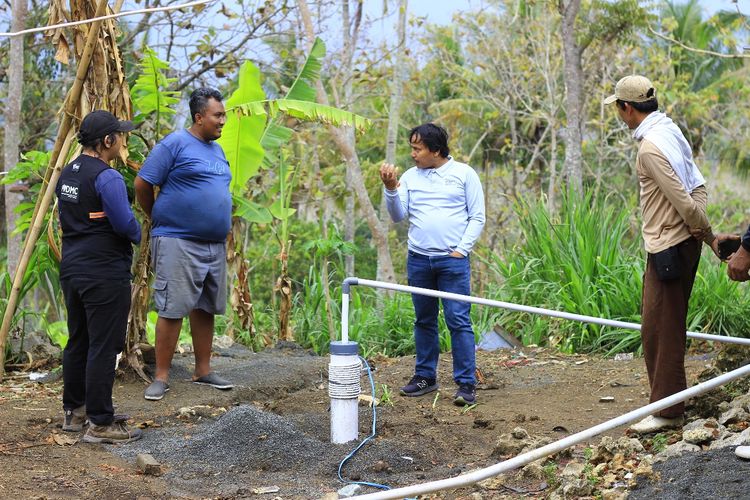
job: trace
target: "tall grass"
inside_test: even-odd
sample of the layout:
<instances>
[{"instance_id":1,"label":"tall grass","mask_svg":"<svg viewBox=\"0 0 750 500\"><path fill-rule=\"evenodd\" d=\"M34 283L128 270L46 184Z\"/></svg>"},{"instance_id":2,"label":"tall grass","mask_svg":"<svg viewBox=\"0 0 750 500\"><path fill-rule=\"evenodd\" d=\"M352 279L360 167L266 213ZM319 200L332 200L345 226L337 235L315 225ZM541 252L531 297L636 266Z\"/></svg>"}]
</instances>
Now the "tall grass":
<instances>
[{"instance_id":1,"label":"tall grass","mask_svg":"<svg viewBox=\"0 0 750 500\"><path fill-rule=\"evenodd\" d=\"M378 354L389 356L401 356L414 354L413 325L415 317L410 294L396 293L391 296L378 297L376 290L364 287L353 287L350 294L349 323L349 339L359 343L361 353L367 356ZM293 318L296 339L301 345L311 348L321 354L328 352L330 335L325 315L322 276L316 267L312 266L294 299ZM494 326L494 319L489 309L473 306L472 311L472 321L476 336ZM331 282L332 303L330 307L336 328L335 337L340 339L342 284ZM441 310L439 321L440 349L444 352L450 350L450 336Z\"/></svg>"},{"instance_id":2,"label":"tall grass","mask_svg":"<svg viewBox=\"0 0 750 500\"><path fill-rule=\"evenodd\" d=\"M641 290L645 259L640 236L635 234L630 221L634 208L613 203L589 192L580 199L570 194L563 197L559 215L551 217L542 201L532 202L522 201L517 204L516 211L521 227L520 243L505 256L492 256L488 263L501 283L495 298L511 302L603 318L640 323ZM750 299L741 286L728 280L725 268L706 247L700 266L691 299L688 321L689 330L745 336L750 328ZM556 346L565 352L603 351L607 353L634 351L640 349L640 332L504 311L496 314L494 319L528 344Z\"/></svg>"}]
</instances>

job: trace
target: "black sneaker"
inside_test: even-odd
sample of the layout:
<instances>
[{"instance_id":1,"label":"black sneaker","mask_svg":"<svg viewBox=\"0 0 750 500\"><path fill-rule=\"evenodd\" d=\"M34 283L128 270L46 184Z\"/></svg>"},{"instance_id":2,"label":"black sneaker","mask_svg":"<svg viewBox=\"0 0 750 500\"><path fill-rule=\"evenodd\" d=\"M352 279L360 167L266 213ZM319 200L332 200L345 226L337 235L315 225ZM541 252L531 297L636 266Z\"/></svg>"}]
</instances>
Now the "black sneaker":
<instances>
[{"instance_id":1,"label":"black sneaker","mask_svg":"<svg viewBox=\"0 0 750 500\"><path fill-rule=\"evenodd\" d=\"M439 389L435 379L430 379L417 375L413 376L408 384L400 389L400 393L402 396L413 397L421 396Z\"/></svg>"},{"instance_id":2,"label":"black sneaker","mask_svg":"<svg viewBox=\"0 0 750 500\"><path fill-rule=\"evenodd\" d=\"M463 406L472 405L476 403L476 392L475 385L471 384L459 384L459 388L456 393L454 397L454 404L458 406Z\"/></svg>"}]
</instances>

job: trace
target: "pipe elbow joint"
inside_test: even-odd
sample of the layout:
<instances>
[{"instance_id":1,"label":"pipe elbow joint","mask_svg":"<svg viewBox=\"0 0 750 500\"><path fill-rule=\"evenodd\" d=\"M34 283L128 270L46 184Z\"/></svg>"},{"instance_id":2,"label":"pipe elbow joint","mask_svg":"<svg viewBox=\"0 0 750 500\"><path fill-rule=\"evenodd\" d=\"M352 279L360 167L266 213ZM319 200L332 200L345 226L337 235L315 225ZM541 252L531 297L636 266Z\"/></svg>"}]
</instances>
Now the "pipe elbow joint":
<instances>
[{"instance_id":1,"label":"pipe elbow joint","mask_svg":"<svg viewBox=\"0 0 750 500\"><path fill-rule=\"evenodd\" d=\"M350 294L350 287L358 284L358 278L356 277L348 277L344 279L342 286L342 293L345 294Z\"/></svg>"}]
</instances>

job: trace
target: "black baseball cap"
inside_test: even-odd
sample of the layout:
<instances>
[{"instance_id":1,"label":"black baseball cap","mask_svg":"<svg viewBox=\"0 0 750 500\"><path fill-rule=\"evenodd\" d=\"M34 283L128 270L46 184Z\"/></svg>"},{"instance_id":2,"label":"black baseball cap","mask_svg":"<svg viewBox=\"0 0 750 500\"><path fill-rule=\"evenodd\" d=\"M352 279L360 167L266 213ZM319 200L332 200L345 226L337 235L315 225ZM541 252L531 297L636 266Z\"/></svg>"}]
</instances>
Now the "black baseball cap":
<instances>
[{"instance_id":1,"label":"black baseball cap","mask_svg":"<svg viewBox=\"0 0 750 500\"><path fill-rule=\"evenodd\" d=\"M90 113L82 120L78 134L78 142L84 144L103 137L115 132L131 132L136 126L130 121L118 120L112 113L102 110L98 110Z\"/></svg>"}]
</instances>

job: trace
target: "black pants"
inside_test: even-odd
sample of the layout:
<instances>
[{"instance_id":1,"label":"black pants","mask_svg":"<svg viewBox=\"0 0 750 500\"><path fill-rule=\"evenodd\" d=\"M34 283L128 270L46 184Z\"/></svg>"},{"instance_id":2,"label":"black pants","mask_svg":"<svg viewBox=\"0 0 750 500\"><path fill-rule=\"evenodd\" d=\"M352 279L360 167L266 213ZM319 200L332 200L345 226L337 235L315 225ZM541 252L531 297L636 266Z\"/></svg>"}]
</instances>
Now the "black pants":
<instances>
[{"instance_id":1,"label":"black pants","mask_svg":"<svg viewBox=\"0 0 750 500\"><path fill-rule=\"evenodd\" d=\"M114 381L116 356L123 350L131 299L131 288L129 279L105 280L75 277L62 279L61 284L68 313L69 340L63 354L63 408L67 410L77 408L85 404L89 420L96 425L110 425L113 420L112 390Z\"/></svg>"}]
</instances>

